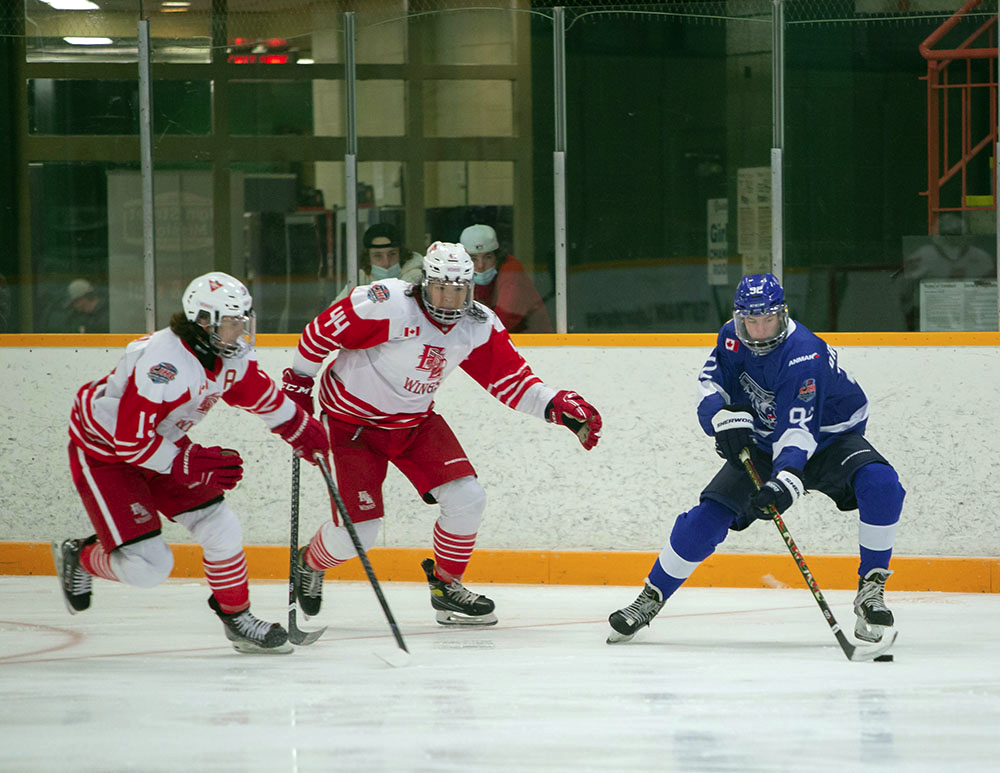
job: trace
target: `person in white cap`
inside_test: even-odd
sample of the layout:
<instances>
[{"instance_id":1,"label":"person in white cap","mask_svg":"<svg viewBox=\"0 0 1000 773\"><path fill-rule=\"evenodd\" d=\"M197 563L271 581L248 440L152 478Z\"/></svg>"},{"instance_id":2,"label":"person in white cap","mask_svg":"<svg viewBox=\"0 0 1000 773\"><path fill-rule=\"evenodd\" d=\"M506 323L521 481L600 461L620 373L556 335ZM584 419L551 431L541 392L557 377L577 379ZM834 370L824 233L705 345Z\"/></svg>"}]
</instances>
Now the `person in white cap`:
<instances>
[{"instance_id":1,"label":"person in white cap","mask_svg":"<svg viewBox=\"0 0 1000 773\"><path fill-rule=\"evenodd\" d=\"M463 229L459 240L474 261L475 300L489 307L495 311L509 333L550 333L554 331L542 298L522 265L513 255L500 251L496 232L490 225L476 224Z\"/></svg>"},{"instance_id":2,"label":"person in white cap","mask_svg":"<svg viewBox=\"0 0 1000 773\"><path fill-rule=\"evenodd\" d=\"M51 313L46 325L47 332L58 333L109 333L109 312L107 304L98 294L91 282L84 278L77 278L68 284L65 299Z\"/></svg>"},{"instance_id":3,"label":"person in white cap","mask_svg":"<svg viewBox=\"0 0 1000 773\"><path fill-rule=\"evenodd\" d=\"M291 367L284 371L284 391L306 411L313 411L313 384L319 378L319 405L330 440L336 480L346 509L366 550L374 546L384 512L382 489L389 461L408 478L424 502L441 507L432 529L433 555L422 562L438 623L445 625L495 625L494 601L465 588L461 580L470 560L486 505L486 493L468 456L445 419L434 410L434 398L444 379L460 368L499 402L517 411L570 429L586 451L598 445L602 423L599 412L575 391L558 390L542 382L515 347L495 313L473 299L473 262L461 244L434 242L423 259L423 280L418 286L391 278L353 289L349 297L330 306L304 328ZM316 615L321 608L324 573L357 555L351 536L334 512L299 551L295 571L295 591L305 616ZM323 364L331 354L337 355L324 371ZM509 432L498 424L496 432Z\"/></svg>"}]
</instances>

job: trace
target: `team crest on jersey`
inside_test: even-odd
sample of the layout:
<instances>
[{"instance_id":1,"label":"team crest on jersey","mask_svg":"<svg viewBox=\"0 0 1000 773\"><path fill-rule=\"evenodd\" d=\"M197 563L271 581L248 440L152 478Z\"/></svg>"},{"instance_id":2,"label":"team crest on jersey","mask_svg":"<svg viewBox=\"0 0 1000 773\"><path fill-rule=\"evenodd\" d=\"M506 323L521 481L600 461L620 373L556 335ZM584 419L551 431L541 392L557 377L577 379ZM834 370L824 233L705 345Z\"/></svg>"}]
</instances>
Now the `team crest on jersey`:
<instances>
[{"instance_id":1,"label":"team crest on jersey","mask_svg":"<svg viewBox=\"0 0 1000 773\"><path fill-rule=\"evenodd\" d=\"M739 383L748 396L749 400L757 415L765 426L772 430L776 425L776 409L774 393L766 390L760 386L744 371L739 378Z\"/></svg>"},{"instance_id":2,"label":"team crest on jersey","mask_svg":"<svg viewBox=\"0 0 1000 773\"><path fill-rule=\"evenodd\" d=\"M739 342L735 339L727 337L725 341L725 348L729 351L734 352L738 351L739 346Z\"/></svg>"},{"instance_id":3,"label":"team crest on jersey","mask_svg":"<svg viewBox=\"0 0 1000 773\"><path fill-rule=\"evenodd\" d=\"M431 380L440 380L443 376L443 372L446 364L445 351L443 347L432 346L425 344L423 353L420 355L418 364L416 367L417 370L428 372Z\"/></svg>"},{"instance_id":4,"label":"team crest on jersey","mask_svg":"<svg viewBox=\"0 0 1000 773\"><path fill-rule=\"evenodd\" d=\"M371 302L376 303L387 301L390 296L390 290L381 284L374 284L370 286L367 296Z\"/></svg>"},{"instance_id":5,"label":"team crest on jersey","mask_svg":"<svg viewBox=\"0 0 1000 773\"><path fill-rule=\"evenodd\" d=\"M140 503L136 502L131 504L131 511L134 516L134 522L137 524L145 523L152 519L152 516L146 508Z\"/></svg>"},{"instance_id":6,"label":"team crest on jersey","mask_svg":"<svg viewBox=\"0 0 1000 773\"><path fill-rule=\"evenodd\" d=\"M371 510L375 508L375 503L369 492L365 490L358 491L359 509L363 511Z\"/></svg>"},{"instance_id":7,"label":"team crest on jersey","mask_svg":"<svg viewBox=\"0 0 1000 773\"><path fill-rule=\"evenodd\" d=\"M166 362L162 362L151 367L147 375L152 382L159 384L165 384L174 379L178 372L177 368L171 364Z\"/></svg>"},{"instance_id":8,"label":"team crest on jersey","mask_svg":"<svg viewBox=\"0 0 1000 773\"><path fill-rule=\"evenodd\" d=\"M804 402L810 402L816 397L816 386L815 379L811 378L807 378L801 385L798 392L798 399Z\"/></svg>"}]
</instances>

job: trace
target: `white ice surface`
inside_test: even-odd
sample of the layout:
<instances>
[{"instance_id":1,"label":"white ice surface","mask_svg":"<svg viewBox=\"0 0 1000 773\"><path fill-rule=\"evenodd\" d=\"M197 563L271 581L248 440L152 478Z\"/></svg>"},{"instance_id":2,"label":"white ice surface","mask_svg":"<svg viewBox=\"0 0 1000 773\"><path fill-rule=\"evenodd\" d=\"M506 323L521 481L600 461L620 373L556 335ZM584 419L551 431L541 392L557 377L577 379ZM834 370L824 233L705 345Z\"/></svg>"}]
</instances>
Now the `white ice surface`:
<instances>
[{"instance_id":1,"label":"white ice surface","mask_svg":"<svg viewBox=\"0 0 1000 773\"><path fill-rule=\"evenodd\" d=\"M457 630L436 625L424 585L391 582L382 586L412 654L411 666L391 669L373 653L395 643L368 583L326 583L324 611L300 627L331 626L321 641L286 656L250 656L234 653L206 604L207 589L201 582L172 581L152 590L139 590L97 580L92 609L72 617L66 612L53 577L0 577L0 771L456 771L837 771L989 771L1000 767L1000 596L886 592L900 632L892 663L851 663L843 656L811 595L804 589L680 589L650 628L625 645L606 646L607 614L633 600L639 588L493 585L472 587L495 598L500 624L493 628ZM285 622L286 585L258 583L251 588L255 614ZM853 630L850 592L830 591L826 596L844 629Z\"/></svg>"}]
</instances>

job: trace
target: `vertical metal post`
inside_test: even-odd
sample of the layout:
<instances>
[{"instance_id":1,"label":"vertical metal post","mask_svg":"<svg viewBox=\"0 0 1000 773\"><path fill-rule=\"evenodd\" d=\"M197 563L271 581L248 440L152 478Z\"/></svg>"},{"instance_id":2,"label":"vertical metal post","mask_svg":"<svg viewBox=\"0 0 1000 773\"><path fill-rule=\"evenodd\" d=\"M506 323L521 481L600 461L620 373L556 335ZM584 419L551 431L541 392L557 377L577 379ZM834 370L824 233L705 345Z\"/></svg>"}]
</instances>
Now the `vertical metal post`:
<instances>
[{"instance_id":1,"label":"vertical metal post","mask_svg":"<svg viewBox=\"0 0 1000 773\"><path fill-rule=\"evenodd\" d=\"M783 0L773 0L772 21L772 71L773 137L770 157L771 165L771 270L779 281L783 281L783 137L784 111L783 86L784 64L784 17Z\"/></svg>"},{"instance_id":2,"label":"vertical metal post","mask_svg":"<svg viewBox=\"0 0 1000 773\"><path fill-rule=\"evenodd\" d=\"M563 7L555 7L553 11L554 89L555 142L553 179L554 187L555 259L556 333L563 334L568 333L567 294L566 202L565 160L566 142L565 44L565 23Z\"/></svg>"},{"instance_id":3,"label":"vertical metal post","mask_svg":"<svg viewBox=\"0 0 1000 773\"><path fill-rule=\"evenodd\" d=\"M152 152L152 130L151 51L148 19L140 19L138 23L139 113L142 203L143 213L144 279L144 313L146 332L151 334L156 328L156 279L154 190Z\"/></svg>"},{"instance_id":4,"label":"vertical metal post","mask_svg":"<svg viewBox=\"0 0 1000 773\"><path fill-rule=\"evenodd\" d=\"M344 12L345 57L346 127L345 182L346 224L346 269L348 285L351 289L356 286L358 278L358 252L357 153L356 91L355 12Z\"/></svg>"}]
</instances>

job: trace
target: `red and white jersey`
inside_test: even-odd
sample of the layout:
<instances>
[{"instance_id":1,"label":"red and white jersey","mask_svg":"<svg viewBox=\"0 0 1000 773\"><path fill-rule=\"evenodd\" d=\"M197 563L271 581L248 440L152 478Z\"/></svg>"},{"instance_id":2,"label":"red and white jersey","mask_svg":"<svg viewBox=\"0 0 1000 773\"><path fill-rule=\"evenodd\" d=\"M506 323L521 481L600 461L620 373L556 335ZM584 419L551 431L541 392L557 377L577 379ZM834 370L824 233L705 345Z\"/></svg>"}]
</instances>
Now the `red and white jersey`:
<instances>
[{"instance_id":1,"label":"red and white jersey","mask_svg":"<svg viewBox=\"0 0 1000 773\"><path fill-rule=\"evenodd\" d=\"M336 418L349 423L394 428L412 426L423 420L432 409L434 394L442 382L456 367L460 367L493 396L513 409L541 418L556 390L545 385L533 372L511 342L510 337L493 311L476 303L486 321L479 321L467 313L451 326L442 326L431 320L408 290L419 294L420 289L396 278L355 288L349 296L333 304L307 325L301 335L292 368L300 374L315 377L330 352L339 352L322 377L319 395L321 409Z\"/></svg>"},{"instance_id":2,"label":"red and white jersey","mask_svg":"<svg viewBox=\"0 0 1000 773\"><path fill-rule=\"evenodd\" d=\"M272 429L291 419L295 413L295 406L259 367L254 352L239 359L217 358L215 372L208 372L190 348L168 328L131 342L113 372L99 380L86 384L78 391L72 412L69 432L72 442L89 456L105 462L123 462L167 474L179 449L187 444L185 434L201 420L219 399L257 415Z\"/></svg>"}]
</instances>

